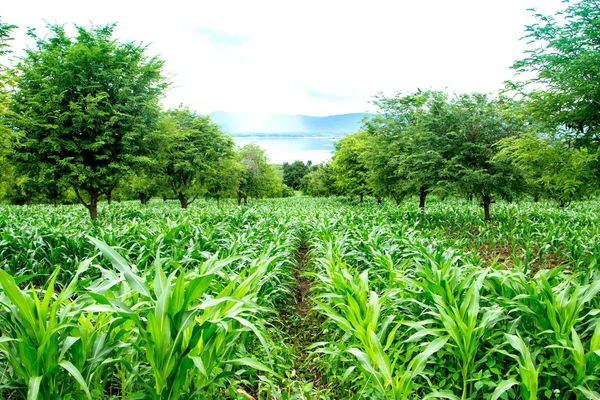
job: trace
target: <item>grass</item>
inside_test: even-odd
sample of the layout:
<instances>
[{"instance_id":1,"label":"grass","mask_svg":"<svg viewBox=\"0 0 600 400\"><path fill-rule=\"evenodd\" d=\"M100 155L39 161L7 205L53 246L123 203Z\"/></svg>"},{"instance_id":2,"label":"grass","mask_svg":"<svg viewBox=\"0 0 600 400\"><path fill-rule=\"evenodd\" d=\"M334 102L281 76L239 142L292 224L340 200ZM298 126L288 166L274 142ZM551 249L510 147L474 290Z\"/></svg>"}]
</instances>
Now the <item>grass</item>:
<instances>
[{"instance_id":1,"label":"grass","mask_svg":"<svg viewBox=\"0 0 600 400\"><path fill-rule=\"evenodd\" d=\"M451 399L600 399L600 259L598 201L583 202L561 209L542 203L495 204L492 223L484 223L478 206L464 201L432 202L424 214L413 204L352 203L346 200L299 198L258 201L246 207L200 203L184 211L171 202L152 202L144 207L131 203L102 205L98 221L89 222L83 209L75 206L0 206L0 398L15 399L193 399L225 398L246 399L384 399L446 398Z\"/></svg>"}]
</instances>

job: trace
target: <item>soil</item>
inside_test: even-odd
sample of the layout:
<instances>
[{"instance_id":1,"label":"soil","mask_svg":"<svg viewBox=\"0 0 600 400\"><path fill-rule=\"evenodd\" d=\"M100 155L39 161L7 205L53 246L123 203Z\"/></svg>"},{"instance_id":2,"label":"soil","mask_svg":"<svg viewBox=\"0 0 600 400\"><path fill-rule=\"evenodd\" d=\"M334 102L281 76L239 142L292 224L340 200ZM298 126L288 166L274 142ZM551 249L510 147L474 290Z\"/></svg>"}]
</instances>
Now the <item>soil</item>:
<instances>
[{"instance_id":1,"label":"soil","mask_svg":"<svg viewBox=\"0 0 600 400\"><path fill-rule=\"evenodd\" d=\"M517 255L521 249L514 249L509 246L503 246L498 245L494 246L484 246L479 249L479 254L482 260L482 267L489 267L495 259L496 263L502 265L502 269L509 269L513 268L511 261L511 256L516 253ZM533 277L540 269L552 269L565 264L565 261L560 259L555 254L546 253L541 259L538 257L531 261L530 264L531 268L528 274ZM519 258L523 259L522 254ZM537 249L533 250L537 253Z\"/></svg>"},{"instance_id":2,"label":"soil","mask_svg":"<svg viewBox=\"0 0 600 400\"><path fill-rule=\"evenodd\" d=\"M298 285L295 289L295 294L293 304L299 317L305 318L312 306L312 304L308 296L308 293L311 287L309 280L303 274L310 259L310 253L308 247L303 246L298 249L297 256L298 264L293 273L296 281Z\"/></svg>"},{"instance_id":3,"label":"soil","mask_svg":"<svg viewBox=\"0 0 600 400\"><path fill-rule=\"evenodd\" d=\"M310 249L305 243L298 248L296 256L297 263L293 271L293 275L297 285L294 289L294 296L291 302L296 315L282 315L287 323L284 329L296 352L296 360L294 368L297 374L306 381L313 381L313 388L318 388L322 382L322 375L318 368L313 364L311 357L311 350L307 349L311 344L319 340L322 322L316 313L310 313L313 305L309 295L312 285L311 280L305 276L305 272L308 270L310 262Z\"/></svg>"}]
</instances>

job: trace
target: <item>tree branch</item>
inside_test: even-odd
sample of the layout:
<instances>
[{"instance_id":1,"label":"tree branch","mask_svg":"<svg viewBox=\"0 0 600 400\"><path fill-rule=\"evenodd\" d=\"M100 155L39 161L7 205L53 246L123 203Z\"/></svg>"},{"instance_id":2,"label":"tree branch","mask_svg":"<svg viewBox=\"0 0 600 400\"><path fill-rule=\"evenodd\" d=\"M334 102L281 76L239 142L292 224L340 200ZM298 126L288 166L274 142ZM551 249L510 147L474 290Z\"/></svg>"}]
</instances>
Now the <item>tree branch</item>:
<instances>
[{"instance_id":1,"label":"tree branch","mask_svg":"<svg viewBox=\"0 0 600 400\"><path fill-rule=\"evenodd\" d=\"M90 205L85 202L79 192L78 189L74 187L74 190L78 199L82 205L89 209L90 207Z\"/></svg>"}]
</instances>

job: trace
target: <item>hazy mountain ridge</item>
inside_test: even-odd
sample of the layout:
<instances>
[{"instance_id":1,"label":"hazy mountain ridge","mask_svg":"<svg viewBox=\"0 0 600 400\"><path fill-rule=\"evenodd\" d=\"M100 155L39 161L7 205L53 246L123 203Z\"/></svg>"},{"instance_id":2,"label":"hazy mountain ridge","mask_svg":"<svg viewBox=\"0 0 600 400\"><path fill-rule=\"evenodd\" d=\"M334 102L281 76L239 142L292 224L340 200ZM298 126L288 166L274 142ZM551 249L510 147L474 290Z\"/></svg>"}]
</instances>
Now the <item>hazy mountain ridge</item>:
<instances>
[{"instance_id":1,"label":"hazy mountain ridge","mask_svg":"<svg viewBox=\"0 0 600 400\"><path fill-rule=\"evenodd\" d=\"M218 111L211 114L212 120L221 126L226 133L233 134L316 134L330 133L336 135L355 132L360 128L362 119L369 114L363 113L353 113L337 115L323 116L323 117L300 115L264 115L245 113L233 113Z\"/></svg>"}]
</instances>

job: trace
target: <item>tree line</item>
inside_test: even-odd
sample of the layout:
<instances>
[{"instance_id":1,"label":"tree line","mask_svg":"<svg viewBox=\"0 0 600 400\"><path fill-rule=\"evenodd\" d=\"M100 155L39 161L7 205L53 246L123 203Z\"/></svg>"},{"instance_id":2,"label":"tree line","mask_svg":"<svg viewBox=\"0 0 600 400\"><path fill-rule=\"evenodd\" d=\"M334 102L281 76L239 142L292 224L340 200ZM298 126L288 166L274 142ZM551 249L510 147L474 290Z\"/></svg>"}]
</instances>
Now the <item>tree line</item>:
<instances>
[{"instance_id":1,"label":"tree line","mask_svg":"<svg viewBox=\"0 0 600 400\"><path fill-rule=\"evenodd\" d=\"M337 141L332 162L316 165L297 162L283 165L283 183L261 149L253 144L240 149L209 119L184 106L164 112L159 103L169 85L163 71L163 60L147 56L147 47L134 42L121 43L113 38L114 25L88 28L76 27L76 34L70 37L63 26L48 25L50 34L42 38L30 29L28 33L35 43L17 63L9 67L11 24L0 23L0 195L17 203L77 201L85 205L94 219L100 196L138 197L144 203L153 196L176 197L184 208L200 197L246 199L290 195L297 189L315 196L341 195L392 199L397 202L416 194L423 209L430 194L460 196L481 201L486 220L490 217L490 205L498 198L511 200L519 196L553 199L561 206L597 194L599 176L600 118L600 4L598 0L571 1L558 15L537 15L537 22L527 27L524 39L531 45L523 58L512 65L517 77L499 94L452 94L431 90L375 96L374 103L379 111L365 120L361 130Z\"/></svg>"},{"instance_id":2,"label":"tree line","mask_svg":"<svg viewBox=\"0 0 600 400\"><path fill-rule=\"evenodd\" d=\"M274 197L289 194L261 148L253 143L237 150L231 138L208 118L184 106L165 111L161 109L160 101L169 85L163 71L164 62L158 58L147 56L147 46L131 42L121 43L113 38L115 25L86 28L77 26L75 35L69 36L64 26L48 25L49 35L41 38L32 29L27 34L36 42L14 66L8 66L10 35L15 26L0 22L0 56L3 60L0 79L0 126L2 181L0 196L17 203L78 201L89 210L91 218L96 218L98 201L104 195L110 203L114 194L127 198L139 198L143 204L153 196L176 197L184 209L200 196L218 199L236 197L240 203L251 197Z\"/></svg>"},{"instance_id":3,"label":"tree line","mask_svg":"<svg viewBox=\"0 0 600 400\"><path fill-rule=\"evenodd\" d=\"M429 194L435 193L442 197L451 195L478 199L483 208L486 221L490 219L490 206L498 197L509 201L519 196L528 196L534 200L545 198L555 201L561 206L596 195L600 176L599 150L600 145L600 4L597 0L582 0L569 5L555 16L536 15L538 22L527 27L524 39L531 43L525 57L513 64L517 79L506 83L506 89L496 96L476 93L450 95L441 91L418 91L411 93L397 93L391 96L377 95L374 100L379 113L366 119L360 131L344 137L335 144L335 153L332 162L313 167L302 179L307 193L319 196L339 195L358 196L372 195L379 199L390 198L398 202L408 196L418 196L420 208L424 208Z\"/></svg>"}]
</instances>

